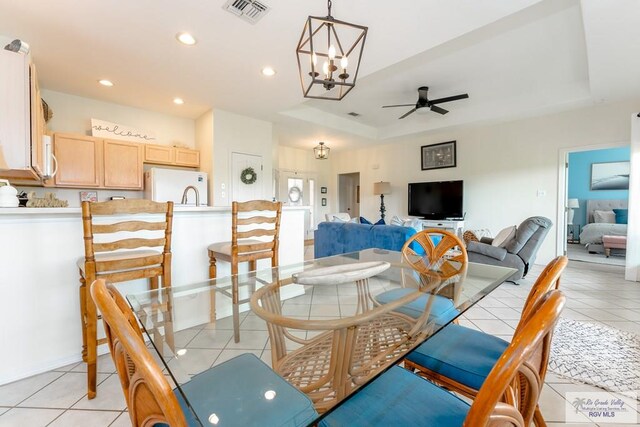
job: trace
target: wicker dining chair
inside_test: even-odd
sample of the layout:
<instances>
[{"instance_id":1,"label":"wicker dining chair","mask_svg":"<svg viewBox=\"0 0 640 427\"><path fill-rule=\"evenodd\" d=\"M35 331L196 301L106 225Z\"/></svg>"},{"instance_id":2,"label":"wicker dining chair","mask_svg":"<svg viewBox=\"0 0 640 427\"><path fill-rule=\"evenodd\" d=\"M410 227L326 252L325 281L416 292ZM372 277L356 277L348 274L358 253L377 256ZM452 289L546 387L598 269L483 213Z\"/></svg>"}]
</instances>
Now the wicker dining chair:
<instances>
[{"instance_id":1,"label":"wicker dining chair","mask_svg":"<svg viewBox=\"0 0 640 427\"><path fill-rule=\"evenodd\" d=\"M431 317L441 323L446 323L457 316L458 312L455 307L455 302L461 289L460 282L465 275L468 265L468 259L465 245L454 233L441 229L426 229L410 237L404 245L402 249L403 262L407 264L413 268L418 279L424 287L429 286L436 280L442 284L437 289L431 312ZM402 287L384 292L374 297L379 304L386 304L412 293L414 289ZM426 295L399 309L404 313L416 317L421 316L428 300Z\"/></svg>"},{"instance_id":2,"label":"wicker dining chair","mask_svg":"<svg viewBox=\"0 0 640 427\"><path fill-rule=\"evenodd\" d=\"M487 377L471 405L448 391L398 366L393 367L364 387L354 396L330 413L318 425L322 427L352 427L378 425L391 425L399 427L424 425L440 427L453 427L504 426L527 427L531 424L544 383L538 374L545 369L553 332L565 303L566 298L559 290L552 290L543 296L534 307L531 317L516 334Z\"/></svg>"},{"instance_id":3,"label":"wicker dining chair","mask_svg":"<svg viewBox=\"0 0 640 427\"><path fill-rule=\"evenodd\" d=\"M141 199L127 199L102 202L82 202L82 217L85 255L77 261L80 277L80 303L83 346L82 356L87 365L88 399L94 398L97 391L97 346L106 342L97 338L98 313L87 288L94 280L101 278L116 283L140 279L148 279L150 289L171 286L171 251L173 208L173 202L160 203ZM171 318L166 318L164 335L169 345L173 346Z\"/></svg>"},{"instance_id":4,"label":"wicker dining chair","mask_svg":"<svg viewBox=\"0 0 640 427\"><path fill-rule=\"evenodd\" d=\"M405 368L416 372L427 379L444 387L470 398L475 398L490 371L510 343L492 335L458 325L448 325L437 335L423 344L408 355L404 362ZM527 324L539 302L549 291L559 288L561 275L568 263L567 257L559 256L550 262L541 273L532 288L525 302L516 333ZM534 423L538 426L544 426L545 422L538 407L534 417ZM546 374L546 363L541 365L537 374L543 381ZM548 347L543 357L548 357Z\"/></svg>"},{"instance_id":5,"label":"wicker dining chair","mask_svg":"<svg viewBox=\"0 0 640 427\"><path fill-rule=\"evenodd\" d=\"M311 398L318 412L322 413L335 405L360 386L414 346L416 341L429 332L428 316L429 304L425 307L426 313L418 319L395 312L399 306L409 303L422 294L416 288L412 294L386 305L375 304L369 289L369 279L390 267L387 262L363 262L315 269L295 275L293 279L277 282L259 289L251 297L251 310L267 322L271 346L272 367L276 372ZM355 284L357 291L357 305L353 314L337 319L301 319L282 315L282 287L292 285L351 286ZM300 332L309 333L314 336L309 339L299 338ZM288 348L288 344L294 344L294 349Z\"/></svg>"}]
</instances>

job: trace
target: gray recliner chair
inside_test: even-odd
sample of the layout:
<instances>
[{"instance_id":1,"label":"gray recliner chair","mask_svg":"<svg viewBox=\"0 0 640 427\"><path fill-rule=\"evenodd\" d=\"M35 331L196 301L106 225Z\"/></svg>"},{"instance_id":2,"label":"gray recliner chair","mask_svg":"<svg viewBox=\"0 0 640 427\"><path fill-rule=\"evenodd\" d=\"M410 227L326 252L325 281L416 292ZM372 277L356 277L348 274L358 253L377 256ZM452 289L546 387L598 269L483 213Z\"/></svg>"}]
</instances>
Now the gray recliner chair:
<instances>
[{"instance_id":1,"label":"gray recliner chair","mask_svg":"<svg viewBox=\"0 0 640 427\"><path fill-rule=\"evenodd\" d=\"M492 246L491 243L493 239L486 238L482 238L480 242L469 242L467 248L468 258L470 262L474 262L507 267L515 268L519 270L506 280L514 282L526 276L530 266L534 263L537 252L547 234L553 224L551 220L547 218L537 216L526 219L517 228L515 237L502 247Z\"/></svg>"}]
</instances>

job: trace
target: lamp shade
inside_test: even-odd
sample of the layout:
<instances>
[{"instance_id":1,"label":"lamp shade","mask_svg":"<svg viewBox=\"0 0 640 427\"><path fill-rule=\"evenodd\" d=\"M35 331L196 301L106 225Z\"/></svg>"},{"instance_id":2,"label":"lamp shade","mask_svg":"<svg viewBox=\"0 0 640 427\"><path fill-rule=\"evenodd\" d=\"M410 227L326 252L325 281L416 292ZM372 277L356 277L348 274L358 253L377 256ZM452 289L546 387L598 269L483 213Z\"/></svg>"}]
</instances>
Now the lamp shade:
<instances>
[{"instance_id":1,"label":"lamp shade","mask_svg":"<svg viewBox=\"0 0 640 427\"><path fill-rule=\"evenodd\" d=\"M382 195L391 194L391 185L389 182L385 182L381 181L382 182L378 182L374 183L374 195Z\"/></svg>"},{"instance_id":2,"label":"lamp shade","mask_svg":"<svg viewBox=\"0 0 640 427\"><path fill-rule=\"evenodd\" d=\"M572 209L576 209L579 208L579 200L575 198L571 198L573 199L568 199L567 207Z\"/></svg>"}]
</instances>

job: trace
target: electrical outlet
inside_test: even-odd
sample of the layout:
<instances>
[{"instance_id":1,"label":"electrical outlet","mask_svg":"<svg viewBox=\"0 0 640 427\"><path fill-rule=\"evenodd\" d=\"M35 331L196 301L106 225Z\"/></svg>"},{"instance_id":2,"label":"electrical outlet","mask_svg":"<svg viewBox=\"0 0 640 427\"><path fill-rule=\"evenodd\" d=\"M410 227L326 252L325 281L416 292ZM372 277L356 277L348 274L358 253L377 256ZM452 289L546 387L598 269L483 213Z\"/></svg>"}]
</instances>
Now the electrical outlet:
<instances>
[{"instance_id":1,"label":"electrical outlet","mask_svg":"<svg viewBox=\"0 0 640 427\"><path fill-rule=\"evenodd\" d=\"M226 187L225 183L222 183L221 185L221 189L224 190L226 189Z\"/></svg>"},{"instance_id":2,"label":"electrical outlet","mask_svg":"<svg viewBox=\"0 0 640 427\"><path fill-rule=\"evenodd\" d=\"M226 197L226 194L223 190L221 193L221 197L224 198Z\"/></svg>"}]
</instances>

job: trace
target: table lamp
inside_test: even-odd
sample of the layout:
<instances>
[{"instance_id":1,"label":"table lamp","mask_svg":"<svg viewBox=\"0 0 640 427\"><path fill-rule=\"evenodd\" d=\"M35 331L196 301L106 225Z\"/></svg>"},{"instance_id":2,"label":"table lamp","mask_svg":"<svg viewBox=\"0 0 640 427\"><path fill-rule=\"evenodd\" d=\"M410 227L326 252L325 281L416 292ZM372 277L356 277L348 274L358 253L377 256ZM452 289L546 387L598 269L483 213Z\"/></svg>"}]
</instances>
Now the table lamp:
<instances>
[{"instance_id":1,"label":"table lamp","mask_svg":"<svg viewBox=\"0 0 640 427\"><path fill-rule=\"evenodd\" d=\"M384 196L386 194L391 194L391 186L389 182L384 182L383 181L374 183L374 195L380 195L381 202L380 207L381 218L384 222L385 215Z\"/></svg>"},{"instance_id":2,"label":"table lamp","mask_svg":"<svg viewBox=\"0 0 640 427\"><path fill-rule=\"evenodd\" d=\"M568 199L567 206L568 211L567 214L567 222L568 226L573 224L574 213L574 209L580 208L579 207L579 200L575 198L571 198L573 199Z\"/></svg>"}]
</instances>

